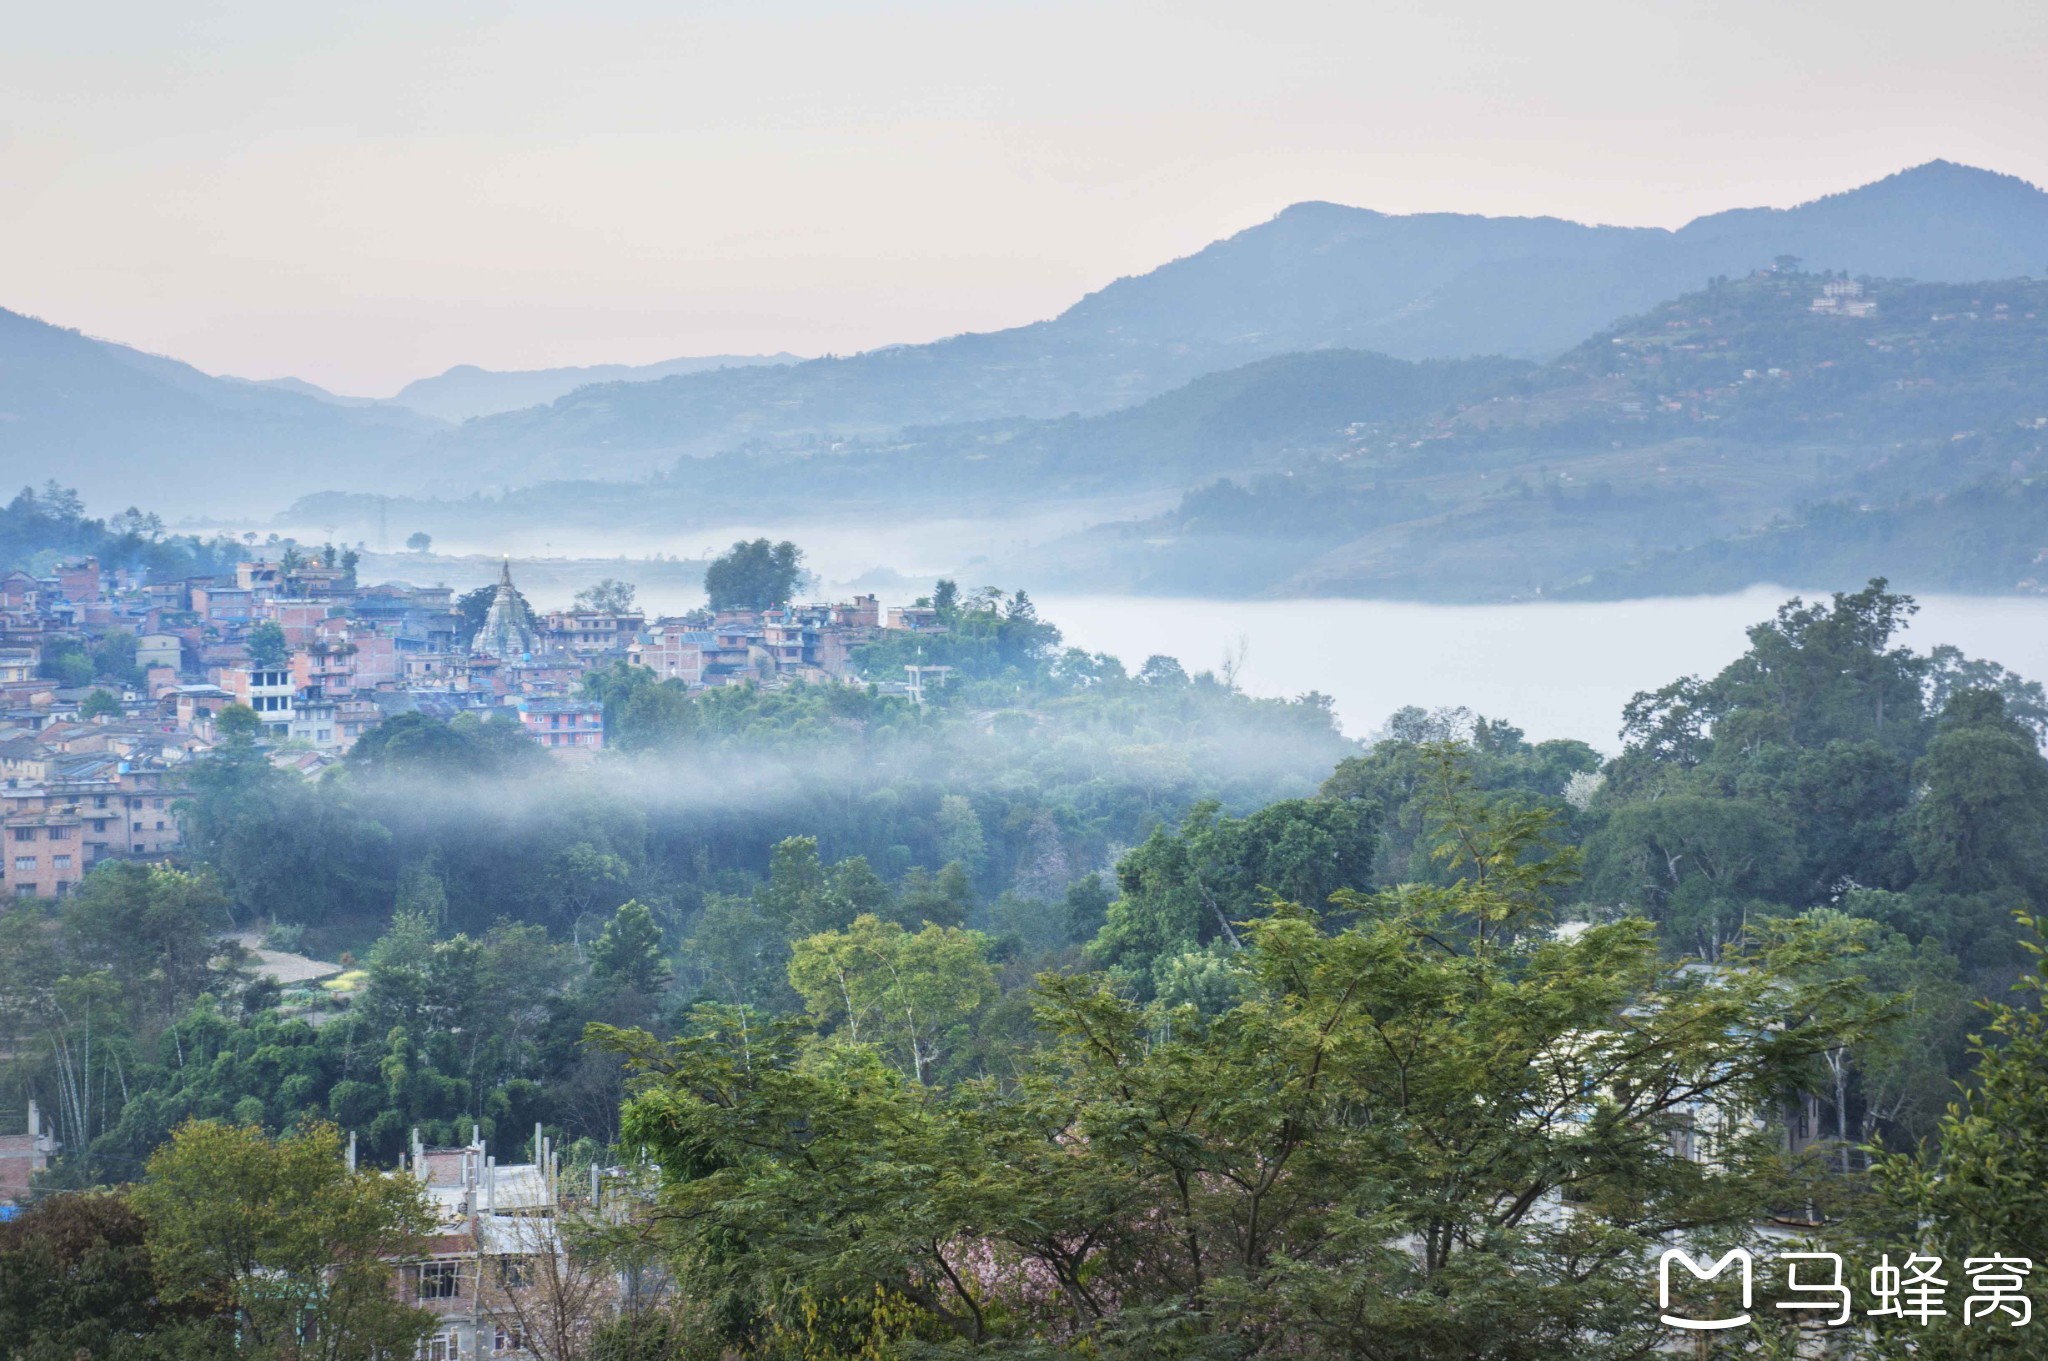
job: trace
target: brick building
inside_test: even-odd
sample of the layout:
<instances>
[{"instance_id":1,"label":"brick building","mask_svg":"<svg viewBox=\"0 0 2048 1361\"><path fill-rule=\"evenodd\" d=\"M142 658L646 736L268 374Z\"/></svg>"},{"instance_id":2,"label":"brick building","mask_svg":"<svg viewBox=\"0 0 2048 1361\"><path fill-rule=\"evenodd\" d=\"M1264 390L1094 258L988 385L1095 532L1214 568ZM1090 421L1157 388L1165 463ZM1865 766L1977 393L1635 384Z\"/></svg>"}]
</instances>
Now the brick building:
<instances>
[{"instance_id":1,"label":"brick building","mask_svg":"<svg viewBox=\"0 0 2048 1361\"><path fill-rule=\"evenodd\" d=\"M60 1145L43 1121L37 1103L31 1099L27 1104L27 1120L24 1133L0 1135L0 1204L16 1204L25 1200L31 1188L33 1175L45 1170Z\"/></svg>"}]
</instances>

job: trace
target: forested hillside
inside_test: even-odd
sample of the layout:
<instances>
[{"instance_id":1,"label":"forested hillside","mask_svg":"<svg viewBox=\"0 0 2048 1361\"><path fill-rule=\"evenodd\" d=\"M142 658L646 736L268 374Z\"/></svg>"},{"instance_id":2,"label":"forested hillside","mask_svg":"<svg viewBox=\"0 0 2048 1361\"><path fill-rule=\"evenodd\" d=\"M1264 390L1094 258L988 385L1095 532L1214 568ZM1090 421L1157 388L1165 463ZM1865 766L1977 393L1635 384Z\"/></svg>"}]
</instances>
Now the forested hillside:
<instances>
[{"instance_id":1,"label":"forested hillside","mask_svg":"<svg viewBox=\"0 0 2048 1361\"><path fill-rule=\"evenodd\" d=\"M1996 591L2030 589L2048 533L2027 487L2048 462L2048 285L2025 281L1965 286L1876 282L1857 286L1868 315L1812 310L1833 280L1775 270L1710 286L1624 323L1477 400L1408 424L1365 427L1284 468L1191 491L1172 514L1062 542L1044 563L1065 582L1186 591L1351 594L1454 600L1721 589L1818 573L1890 571L1917 585ZM1777 520L1805 529L1756 535Z\"/></svg>"}]
</instances>

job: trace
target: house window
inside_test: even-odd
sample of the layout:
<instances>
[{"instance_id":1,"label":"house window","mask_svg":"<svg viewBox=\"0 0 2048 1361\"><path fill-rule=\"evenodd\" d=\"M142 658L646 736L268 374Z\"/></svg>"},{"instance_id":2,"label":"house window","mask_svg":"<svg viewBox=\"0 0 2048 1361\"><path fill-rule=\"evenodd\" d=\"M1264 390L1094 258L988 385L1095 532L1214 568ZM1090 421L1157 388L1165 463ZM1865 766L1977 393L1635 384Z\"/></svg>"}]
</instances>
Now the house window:
<instances>
[{"instance_id":1,"label":"house window","mask_svg":"<svg viewBox=\"0 0 2048 1361\"><path fill-rule=\"evenodd\" d=\"M58 854L53 857L53 868L57 870L68 870L72 868L72 856L67 854Z\"/></svg>"},{"instance_id":2,"label":"house window","mask_svg":"<svg viewBox=\"0 0 2048 1361\"><path fill-rule=\"evenodd\" d=\"M422 1356L425 1361L459 1361L460 1354L457 1334L452 1332L438 1333L428 1338L422 1345Z\"/></svg>"},{"instance_id":3,"label":"house window","mask_svg":"<svg viewBox=\"0 0 2048 1361\"><path fill-rule=\"evenodd\" d=\"M429 1262L421 1265L419 1271L418 1299L452 1299L460 1297L460 1264L455 1262Z\"/></svg>"},{"instance_id":4,"label":"house window","mask_svg":"<svg viewBox=\"0 0 2048 1361\"><path fill-rule=\"evenodd\" d=\"M13 862L13 867L16 872L33 872L37 866L37 858L33 856L15 856Z\"/></svg>"},{"instance_id":5,"label":"house window","mask_svg":"<svg viewBox=\"0 0 2048 1361\"><path fill-rule=\"evenodd\" d=\"M29 842L35 840L35 829L31 827L14 828L13 839L18 842Z\"/></svg>"},{"instance_id":6,"label":"house window","mask_svg":"<svg viewBox=\"0 0 2048 1361\"><path fill-rule=\"evenodd\" d=\"M526 1351L526 1341L522 1326L517 1324L500 1325L496 1328L494 1350L499 1353Z\"/></svg>"}]
</instances>

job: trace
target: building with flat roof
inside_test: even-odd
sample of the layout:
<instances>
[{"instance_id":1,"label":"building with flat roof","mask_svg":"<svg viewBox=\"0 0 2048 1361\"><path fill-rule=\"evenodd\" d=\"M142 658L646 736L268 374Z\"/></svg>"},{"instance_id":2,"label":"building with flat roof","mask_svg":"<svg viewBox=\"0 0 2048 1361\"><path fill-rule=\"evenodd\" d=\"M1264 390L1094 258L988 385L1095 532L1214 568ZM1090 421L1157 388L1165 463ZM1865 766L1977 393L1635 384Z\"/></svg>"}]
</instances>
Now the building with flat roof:
<instances>
[{"instance_id":1,"label":"building with flat roof","mask_svg":"<svg viewBox=\"0 0 2048 1361\"><path fill-rule=\"evenodd\" d=\"M418 1178L437 1219L423 1259L399 1264L401 1294L435 1320L417 1355L418 1361L481 1361L485 1358L524 1358L544 1351L529 1333L592 1330L615 1309L619 1294L616 1275L598 1264L581 1272L573 1265L559 1225L564 1206L559 1155L536 1126L531 1163L500 1165L478 1132L463 1148L425 1148L416 1133L401 1173ZM579 1318L559 1318L563 1310L573 1310ZM576 1288L564 1289L573 1274ZM598 1179L593 1175L592 1208Z\"/></svg>"},{"instance_id":2,"label":"building with flat roof","mask_svg":"<svg viewBox=\"0 0 2048 1361\"><path fill-rule=\"evenodd\" d=\"M38 1105L32 1098L27 1104L27 1123L23 1134L0 1135L0 1204L18 1204L27 1198L35 1174L46 1170L59 1145L52 1131L44 1125Z\"/></svg>"},{"instance_id":3,"label":"building with flat roof","mask_svg":"<svg viewBox=\"0 0 2048 1361\"><path fill-rule=\"evenodd\" d=\"M518 715L529 736L547 749L568 753L593 753L604 748L604 721L602 704L596 701L566 697L520 696L511 701L510 706Z\"/></svg>"}]
</instances>

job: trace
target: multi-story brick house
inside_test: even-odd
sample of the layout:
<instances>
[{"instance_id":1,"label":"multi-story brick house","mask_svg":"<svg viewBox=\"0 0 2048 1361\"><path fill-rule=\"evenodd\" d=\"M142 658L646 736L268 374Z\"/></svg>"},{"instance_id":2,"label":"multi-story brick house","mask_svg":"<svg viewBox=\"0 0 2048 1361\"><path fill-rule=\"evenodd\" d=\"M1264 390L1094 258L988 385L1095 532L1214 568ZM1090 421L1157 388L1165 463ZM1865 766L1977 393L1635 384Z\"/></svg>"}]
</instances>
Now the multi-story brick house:
<instances>
[{"instance_id":1,"label":"multi-story brick house","mask_svg":"<svg viewBox=\"0 0 2048 1361\"><path fill-rule=\"evenodd\" d=\"M52 764L58 754L32 736L24 735L0 741L0 781L9 785L37 783L47 778Z\"/></svg>"},{"instance_id":2,"label":"multi-story brick house","mask_svg":"<svg viewBox=\"0 0 2048 1361\"><path fill-rule=\"evenodd\" d=\"M303 648L313 641L319 628L327 620L330 606L326 600L272 599L258 607L258 614L278 624L284 633L287 645L293 648Z\"/></svg>"},{"instance_id":3,"label":"multi-story brick house","mask_svg":"<svg viewBox=\"0 0 2048 1361\"><path fill-rule=\"evenodd\" d=\"M886 627L892 630L901 630L913 632L936 632L945 630L938 610L929 606L902 606L888 608Z\"/></svg>"},{"instance_id":4,"label":"multi-story brick house","mask_svg":"<svg viewBox=\"0 0 2048 1361\"><path fill-rule=\"evenodd\" d=\"M128 854L146 857L166 855L181 845L182 838L173 807L179 791L167 783L168 772L161 769L124 769L119 776L120 794L127 824L125 839Z\"/></svg>"},{"instance_id":5,"label":"multi-story brick house","mask_svg":"<svg viewBox=\"0 0 2048 1361\"><path fill-rule=\"evenodd\" d=\"M374 700L366 696L359 695L336 700L335 724L340 750L346 751L363 735L383 721L383 712Z\"/></svg>"},{"instance_id":6,"label":"multi-story brick house","mask_svg":"<svg viewBox=\"0 0 2048 1361\"><path fill-rule=\"evenodd\" d=\"M229 668L222 677L222 685L233 695L234 700L252 709L265 725L266 736L282 740L289 728L297 686L291 669L260 667L249 665Z\"/></svg>"},{"instance_id":7,"label":"multi-story brick house","mask_svg":"<svg viewBox=\"0 0 2048 1361\"><path fill-rule=\"evenodd\" d=\"M163 631L145 631L137 636L136 666L146 669L165 666L175 673L183 669L184 641L179 634Z\"/></svg>"},{"instance_id":8,"label":"multi-story brick house","mask_svg":"<svg viewBox=\"0 0 2048 1361\"><path fill-rule=\"evenodd\" d=\"M94 557L59 563L55 575L58 591L65 599L77 605L96 600L102 595L102 582L100 566Z\"/></svg>"},{"instance_id":9,"label":"multi-story brick house","mask_svg":"<svg viewBox=\"0 0 2048 1361\"><path fill-rule=\"evenodd\" d=\"M46 589L45 583L28 572L17 569L0 574L0 610L25 613L33 613L39 609Z\"/></svg>"},{"instance_id":10,"label":"multi-story brick house","mask_svg":"<svg viewBox=\"0 0 2048 1361\"><path fill-rule=\"evenodd\" d=\"M218 625L247 624L254 618L255 593L246 588L194 582L191 592L193 610L205 621Z\"/></svg>"},{"instance_id":11,"label":"multi-story brick house","mask_svg":"<svg viewBox=\"0 0 2048 1361\"><path fill-rule=\"evenodd\" d=\"M84 821L73 806L20 812L0 817L0 884L10 896L59 899L68 896L83 878L88 865L83 834Z\"/></svg>"},{"instance_id":12,"label":"multi-story brick house","mask_svg":"<svg viewBox=\"0 0 2048 1361\"><path fill-rule=\"evenodd\" d=\"M59 1147L58 1141L44 1123L37 1103L31 1099L27 1104L27 1120L24 1133L0 1135L0 1204L15 1204L25 1200L31 1188L34 1174L44 1171Z\"/></svg>"},{"instance_id":13,"label":"multi-story brick house","mask_svg":"<svg viewBox=\"0 0 2048 1361\"><path fill-rule=\"evenodd\" d=\"M690 628L677 621L660 621L629 645L628 659L632 664L652 670L659 678L678 680L693 688L704 685L706 676L707 652L715 646L714 635L708 631Z\"/></svg>"},{"instance_id":14,"label":"multi-story brick house","mask_svg":"<svg viewBox=\"0 0 2048 1361\"><path fill-rule=\"evenodd\" d=\"M522 697L512 700L510 707L517 713L529 736L541 745L553 751L575 754L596 752L604 747L603 705L594 701L563 697Z\"/></svg>"},{"instance_id":15,"label":"multi-story brick house","mask_svg":"<svg viewBox=\"0 0 2048 1361\"><path fill-rule=\"evenodd\" d=\"M562 1337L543 1349L535 1333L569 1331L587 1338L615 1307L619 1295L616 1276L601 1267L581 1268L572 1262L559 1226L564 1208L557 1156L536 1128L534 1163L499 1165L479 1136L462 1148L421 1148L416 1135L403 1172L420 1180L437 1219L424 1258L399 1266L401 1291L435 1320L418 1353L418 1361L519 1361L537 1354L560 1355Z\"/></svg>"},{"instance_id":16,"label":"multi-story brick house","mask_svg":"<svg viewBox=\"0 0 2048 1361\"><path fill-rule=\"evenodd\" d=\"M540 641L545 650L564 652L579 656L623 655L645 624L645 616L638 614L614 614L591 611L561 611L548 614L543 618Z\"/></svg>"},{"instance_id":17,"label":"multi-story brick house","mask_svg":"<svg viewBox=\"0 0 2048 1361\"><path fill-rule=\"evenodd\" d=\"M282 576L280 565L276 562L260 560L248 560L236 564L236 586L245 591L260 592L267 596L276 593L281 584Z\"/></svg>"}]
</instances>

